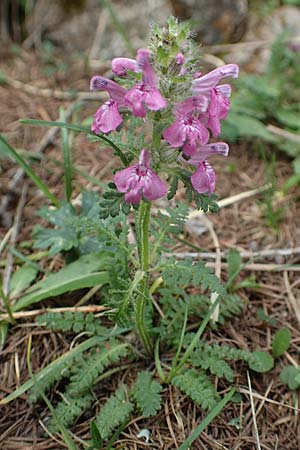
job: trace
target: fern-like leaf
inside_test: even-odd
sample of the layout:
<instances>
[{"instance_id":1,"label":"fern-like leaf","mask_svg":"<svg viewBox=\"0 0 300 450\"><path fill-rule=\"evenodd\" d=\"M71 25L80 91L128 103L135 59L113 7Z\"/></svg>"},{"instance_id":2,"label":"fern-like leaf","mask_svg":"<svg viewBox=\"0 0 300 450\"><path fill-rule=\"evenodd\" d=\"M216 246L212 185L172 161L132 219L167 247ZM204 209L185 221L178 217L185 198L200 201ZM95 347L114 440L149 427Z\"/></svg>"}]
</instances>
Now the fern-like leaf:
<instances>
[{"instance_id":1,"label":"fern-like leaf","mask_svg":"<svg viewBox=\"0 0 300 450\"><path fill-rule=\"evenodd\" d=\"M200 406L204 409L210 410L216 405L220 398L218 393L204 371L193 369L186 369L184 373L176 376L172 379L172 384L178 388L186 394Z\"/></svg>"},{"instance_id":2,"label":"fern-like leaf","mask_svg":"<svg viewBox=\"0 0 300 450\"><path fill-rule=\"evenodd\" d=\"M77 312L68 311L63 313L55 312L49 312L37 317L37 324L45 326L49 329L57 331L71 331L75 333L88 332L95 335L103 335L107 334L107 328L101 325L98 318L97 320L92 313L85 314L81 312L77 311Z\"/></svg>"},{"instance_id":3,"label":"fern-like leaf","mask_svg":"<svg viewBox=\"0 0 300 450\"><path fill-rule=\"evenodd\" d=\"M108 438L113 429L127 420L134 408L134 405L127 399L126 390L126 386L119 386L115 393L109 398L101 409L95 420L97 426L103 439Z\"/></svg>"},{"instance_id":4,"label":"fern-like leaf","mask_svg":"<svg viewBox=\"0 0 300 450\"><path fill-rule=\"evenodd\" d=\"M81 393L78 397L74 398L67 395L67 394L63 396L63 400L56 405L55 412L57 417L60 423L67 427L71 426L79 416L85 412L91 405L95 399L93 395L90 391L86 391ZM56 432L60 430L57 425L57 421L52 417L47 426L51 432Z\"/></svg>"},{"instance_id":5,"label":"fern-like leaf","mask_svg":"<svg viewBox=\"0 0 300 450\"><path fill-rule=\"evenodd\" d=\"M199 367L204 370L209 370L213 374L220 378L225 378L228 382L233 382L234 376L233 371L228 363L224 360L219 358L215 355L210 355L209 352L200 351L198 350L193 353L190 358L190 363L195 367Z\"/></svg>"},{"instance_id":6,"label":"fern-like leaf","mask_svg":"<svg viewBox=\"0 0 300 450\"><path fill-rule=\"evenodd\" d=\"M161 407L161 394L162 387L158 381L152 379L150 372L144 371L139 373L136 383L133 390L133 395L138 407L141 411L144 417L154 416Z\"/></svg>"},{"instance_id":7,"label":"fern-like leaf","mask_svg":"<svg viewBox=\"0 0 300 450\"><path fill-rule=\"evenodd\" d=\"M177 261L172 258L163 264L162 269L162 276L167 286L174 286L184 287L192 285L195 286L202 286L203 289L208 289L212 292L215 292L223 297L226 296L226 289L220 283L218 278L210 268L206 267L205 263L201 261L194 263L190 258L183 261Z\"/></svg>"},{"instance_id":8,"label":"fern-like leaf","mask_svg":"<svg viewBox=\"0 0 300 450\"><path fill-rule=\"evenodd\" d=\"M103 373L104 369L113 363L116 363L127 354L129 349L127 344L121 344L111 339L109 348L104 347L96 349L93 354L86 355L81 358L72 370L72 374L70 378L71 382L68 387L68 393L74 396L78 395L79 392L84 391L93 385L98 376Z\"/></svg>"}]
</instances>

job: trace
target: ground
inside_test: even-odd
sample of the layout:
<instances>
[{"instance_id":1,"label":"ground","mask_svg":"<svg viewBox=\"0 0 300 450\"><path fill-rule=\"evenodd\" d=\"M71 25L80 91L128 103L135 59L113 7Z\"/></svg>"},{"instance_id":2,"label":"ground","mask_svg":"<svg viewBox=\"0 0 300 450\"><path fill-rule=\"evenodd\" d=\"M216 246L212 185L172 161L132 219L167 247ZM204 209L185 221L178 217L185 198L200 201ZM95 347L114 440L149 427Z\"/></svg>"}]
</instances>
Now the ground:
<instances>
[{"instance_id":1,"label":"ground","mask_svg":"<svg viewBox=\"0 0 300 450\"><path fill-rule=\"evenodd\" d=\"M292 334L290 349L277 361L273 370L265 374L250 374L258 432L262 449L298 450L300 437L299 406L299 392L290 390L279 381L279 373L284 365L298 363L300 347L299 330L299 298L300 294L299 267L289 270L281 264L299 264L300 212L300 188L282 192L282 187L292 174L291 164L287 156L277 153L275 193L272 200L274 210L282 209L282 216L277 228L270 227L265 210L265 192L253 194L243 200L233 199L228 206L222 207L218 215L209 215L222 252L234 248L242 252L250 252L250 262L240 276L240 280L251 274L256 278L259 287L239 290L245 304L244 313L216 331L206 331L206 340L230 343L241 348L271 350L272 337L277 329L287 326ZM47 130L41 127L29 127L17 122L21 118L57 120L61 104L67 109L75 100L60 100L61 93L72 89L84 92L88 90L89 79L96 71L87 67L84 61L70 58L66 70L60 64L65 61L62 54L55 57L50 66L55 66L51 74L44 73L50 65L42 60L40 52L18 48L13 54L11 49L3 50L0 66L0 71L4 73L7 83L0 85L1 109L1 128L9 142L22 152L36 152ZM140 449L144 448L175 449L180 445L204 415L196 406L174 388L168 388L164 393L165 403L160 415L153 419L135 419L121 435L116 448ZM39 370L70 347L73 337L47 331L38 327L31 319L23 319L11 328L1 353L0 392L3 397L29 378L26 360L28 336L32 335L32 372ZM240 387L242 402L228 405L193 445L192 449L207 450L251 450L257 448L246 368L242 365L235 365L235 385ZM29 405L24 394L16 401L2 408L0 423L0 448L36 450L66 448L60 438L48 437L43 431L43 422L49 413L43 403ZM12 245L17 249L24 240L30 243L33 224L40 222L35 212L46 200L25 176L18 184L13 182L17 167L9 159L1 159L1 235L5 236L15 219L18 206L21 213L18 235ZM269 182L264 165L255 144L240 142L231 146L228 159L213 161L217 176L217 194L222 200L263 186ZM83 136L76 137L76 166L98 179L109 180L114 162L109 150L101 150ZM62 161L59 133L43 150L42 164L35 164L36 170L58 197L62 196L62 170L55 161ZM97 401L93 409L81 418L72 430L79 438L86 439L89 431L88 424L102 400L106 398L118 380L107 380L95 393ZM185 238L208 252L215 252L215 243L207 230L199 235L196 227L187 227ZM81 121L90 116L98 105L96 101L86 101L73 115L73 119ZM138 367L135 363L117 376L129 383ZM79 195L82 186L102 190L76 174L76 190ZM143 427L151 430L151 442L146 445L136 436ZM266 315L276 319L276 325L271 325L258 318L257 311L262 308ZM58 257L42 263L56 269L63 263ZM269 256L251 257L251 252L269 250ZM191 250L183 245L173 251L183 254ZM0 262L2 269L7 263L7 253L2 253ZM74 305L74 296L68 296L64 304ZM222 262L222 275L226 278L226 264ZM55 89L60 92L44 92L44 88ZM274 249L282 250L281 254L271 255ZM276 151L269 147L268 152Z\"/></svg>"}]
</instances>

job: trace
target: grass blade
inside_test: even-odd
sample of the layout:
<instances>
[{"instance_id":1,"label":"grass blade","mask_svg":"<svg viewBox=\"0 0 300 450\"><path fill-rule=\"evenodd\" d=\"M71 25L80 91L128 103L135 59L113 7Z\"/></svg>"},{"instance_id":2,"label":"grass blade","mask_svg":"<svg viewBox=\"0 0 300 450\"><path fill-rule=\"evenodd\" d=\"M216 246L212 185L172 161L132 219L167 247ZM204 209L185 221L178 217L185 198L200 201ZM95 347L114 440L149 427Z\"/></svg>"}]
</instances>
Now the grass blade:
<instances>
[{"instance_id":1,"label":"grass blade","mask_svg":"<svg viewBox=\"0 0 300 450\"><path fill-rule=\"evenodd\" d=\"M36 185L52 203L54 205L59 208L60 204L57 198L51 193L46 185L42 180L35 172L19 154L4 138L4 137L0 135L0 144L2 144L7 152L11 158L17 162L24 171L32 180Z\"/></svg>"},{"instance_id":2,"label":"grass blade","mask_svg":"<svg viewBox=\"0 0 300 450\"><path fill-rule=\"evenodd\" d=\"M204 420L202 420L191 434L185 441L178 449L179 450L187 450L192 447L191 446L191 445L198 437L210 423L223 409L228 402L229 402L233 395L234 395L235 391L236 390L232 389L224 397L211 411Z\"/></svg>"},{"instance_id":3,"label":"grass blade","mask_svg":"<svg viewBox=\"0 0 300 450\"><path fill-rule=\"evenodd\" d=\"M68 130L65 128L61 128L62 141L63 161L64 171L65 191L66 201L70 202L72 194L72 175L73 173L71 157L70 153L69 138ZM67 120L66 119L64 107L60 107L60 116L63 121Z\"/></svg>"}]
</instances>

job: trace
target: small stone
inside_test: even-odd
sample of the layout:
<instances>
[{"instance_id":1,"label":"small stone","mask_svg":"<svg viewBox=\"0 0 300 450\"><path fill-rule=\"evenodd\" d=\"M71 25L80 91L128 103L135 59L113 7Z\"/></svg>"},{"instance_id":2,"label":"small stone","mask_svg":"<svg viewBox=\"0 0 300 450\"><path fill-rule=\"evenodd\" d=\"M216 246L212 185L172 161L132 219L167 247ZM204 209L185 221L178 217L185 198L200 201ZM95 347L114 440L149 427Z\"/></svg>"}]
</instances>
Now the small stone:
<instances>
[{"instance_id":1,"label":"small stone","mask_svg":"<svg viewBox=\"0 0 300 450\"><path fill-rule=\"evenodd\" d=\"M247 0L171 0L173 8L174 15L184 20L189 19L193 19L193 29L197 34L197 38L205 45L221 43L238 42L246 31L247 21L247 17L248 7Z\"/></svg>"}]
</instances>

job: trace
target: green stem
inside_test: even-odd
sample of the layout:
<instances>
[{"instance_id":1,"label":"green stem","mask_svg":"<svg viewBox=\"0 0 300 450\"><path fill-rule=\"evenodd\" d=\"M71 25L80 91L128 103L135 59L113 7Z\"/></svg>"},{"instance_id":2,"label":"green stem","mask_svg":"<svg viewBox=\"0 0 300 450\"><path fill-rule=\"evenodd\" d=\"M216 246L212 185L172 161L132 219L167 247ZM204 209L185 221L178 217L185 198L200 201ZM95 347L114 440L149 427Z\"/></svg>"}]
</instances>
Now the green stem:
<instances>
[{"instance_id":1,"label":"green stem","mask_svg":"<svg viewBox=\"0 0 300 450\"><path fill-rule=\"evenodd\" d=\"M136 308L136 323L139 335L144 346L147 352L152 356L152 346L146 326L145 321L145 309L146 303L149 298L148 287L148 276L147 272L149 268L149 227L151 203L142 201L139 208L138 227L138 246L140 265L140 270L145 274L140 284L140 294L137 299Z\"/></svg>"},{"instance_id":2,"label":"green stem","mask_svg":"<svg viewBox=\"0 0 300 450\"><path fill-rule=\"evenodd\" d=\"M12 323L14 323L16 322L13 316L13 314L10 305L9 300L3 290L1 280L0 282L0 297L2 298L5 308L10 319ZM1 315L0 318L1 320Z\"/></svg>"}]
</instances>

